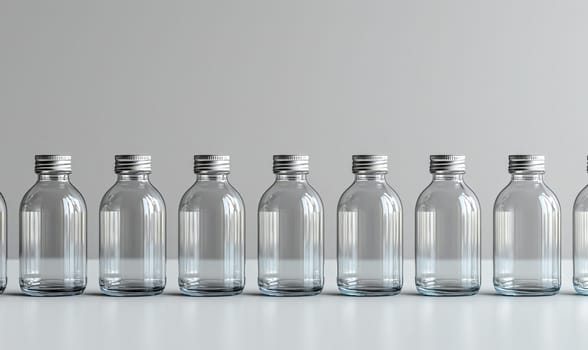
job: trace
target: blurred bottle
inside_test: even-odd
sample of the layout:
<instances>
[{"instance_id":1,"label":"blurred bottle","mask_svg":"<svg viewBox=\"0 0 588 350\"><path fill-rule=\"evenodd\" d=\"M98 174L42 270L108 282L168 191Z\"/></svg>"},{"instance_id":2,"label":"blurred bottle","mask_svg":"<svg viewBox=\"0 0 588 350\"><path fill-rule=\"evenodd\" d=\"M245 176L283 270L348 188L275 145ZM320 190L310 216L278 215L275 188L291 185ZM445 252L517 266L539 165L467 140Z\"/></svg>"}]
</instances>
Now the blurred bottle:
<instances>
[{"instance_id":1,"label":"blurred bottle","mask_svg":"<svg viewBox=\"0 0 588 350\"><path fill-rule=\"evenodd\" d=\"M584 295L588 295L588 185L581 190L575 201L573 212L573 248L574 270L573 282L576 292Z\"/></svg>"},{"instance_id":2,"label":"blurred bottle","mask_svg":"<svg viewBox=\"0 0 588 350\"><path fill-rule=\"evenodd\" d=\"M7 282L7 212L6 203L1 193L0 196L0 294L5 290Z\"/></svg>"}]
</instances>

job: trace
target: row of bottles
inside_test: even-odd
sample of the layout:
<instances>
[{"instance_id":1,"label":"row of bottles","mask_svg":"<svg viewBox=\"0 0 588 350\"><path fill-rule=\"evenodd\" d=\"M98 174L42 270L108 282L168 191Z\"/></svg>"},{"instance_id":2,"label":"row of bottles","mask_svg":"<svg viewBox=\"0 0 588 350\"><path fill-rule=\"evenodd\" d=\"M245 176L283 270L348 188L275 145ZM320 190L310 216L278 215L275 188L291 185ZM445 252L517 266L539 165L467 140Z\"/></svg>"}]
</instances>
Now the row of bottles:
<instances>
[{"instance_id":1,"label":"row of bottles","mask_svg":"<svg viewBox=\"0 0 588 350\"><path fill-rule=\"evenodd\" d=\"M100 204L99 235L99 284L103 293L114 296L160 294L166 286L166 207L162 196L150 181L151 157L142 155L117 155L115 159L116 182L105 194ZM543 182L544 156L511 154L508 162L512 180L497 197L494 208L494 285L497 292L506 295L550 295L558 292L561 284L560 251L560 207L557 197ZM228 180L230 165L229 156L195 155L194 161L195 182L180 200L179 211L179 288L186 295L233 295L242 292L245 282L245 221L243 199ZM38 181L24 196L20 209L20 287L28 295L73 295L82 293L86 286L86 204L81 194L70 182L71 156L39 155L34 158ZM312 295L320 293L323 287L324 243L323 204L317 192L308 182L309 158L301 155L276 155L273 159L274 184L261 196L258 209L258 286L264 295ZM403 211L400 198L386 181L387 157L378 155L357 155L352 158L355 181L340 197L337 212L337 282L340 292L347 295L393 295L399 293L403 284ZM430 162L431 182L416 201L415 231L416 288L423 295L469 295L477 293L480 287L481 208L476 195L464 181L465 156L431 155ZM574 207L574 286L579 294L588 294L588 185L577 197ZM0 194L0 292L6 285L6 205Z\"/></svg>"}]
</instances>

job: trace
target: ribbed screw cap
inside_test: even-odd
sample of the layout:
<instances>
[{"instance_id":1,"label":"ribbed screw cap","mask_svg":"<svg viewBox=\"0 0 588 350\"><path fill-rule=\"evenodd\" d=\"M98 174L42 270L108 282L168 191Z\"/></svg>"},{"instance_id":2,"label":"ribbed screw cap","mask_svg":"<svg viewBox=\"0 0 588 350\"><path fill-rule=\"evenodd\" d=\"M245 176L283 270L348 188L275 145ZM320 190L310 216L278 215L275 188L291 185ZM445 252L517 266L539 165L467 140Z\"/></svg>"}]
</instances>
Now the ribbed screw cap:
<instances>
[{"instance_id":1,"label":"ribbed screw cap","mask_svg":"<svg viewBox=\"0 0 588 350\"><path fill-rule=\"evenodd\" d=\"M388 157L385 155L352 155L352 171L354 174L372 172L379 172L388 173Z\"/></svg>"},{"instance_id":2,"label":"ribbed screw cap","mask_svg":"<svg viewBox=\"0 0 588 350\"><path fill-rule=\"evenodd\" d=\"M114 170L116 174L123 173L151 173L151 155L115 155L115 168Z\"/></svg>"},{"instance_id":3,"label":"ribbed screw cap","mask_svg":"<svg viewBox=\"0 0 588 350\"><path fill-rule=\"evenodd\" d=\"M71 160L71 156L67 155L35 155L35 173L39 174L42 173L72 173Z\"/></svg>"},{"instance_id":4,"label":"ribbed screw cap","mask_svg":"<svg viewBox=\"0 0 588 350\"><path fill-rule=\"evenodd\" d=\"M463 155L430 155L430 173L452 173L461 174L465 173L466 169L465 163L466 157Z\"/></svg>"},{"instance_id":5,"label":"ribbed screw cap","mask_svg":"<svg viewBox=\"0 0 588 350\"><path fill-rule=\"evenodd\" d=\"M300 172L309 173L309 157L305 155L273 155L273 172L277 174L277 173Z\"/></svg>"},{"instance_id":6,"label":"ribbed screw cap","mask_svg":"<svg viewBox=\"0 0 588 350\"><path fill-rule=\"evenodd\" d=\"M230 173L230 156L224 155L194 155L194 171L196 174L219 173Z\"/></svg>"},{"instance_id":7,"label":"ribbed screw cap","mask_svg":"<svg viewBox=\"0 0 588 350\"><path fill-rule=\"evenodd\" d=\"M509 164L508 169L509 173L526 172L545 172L545 157L542 155L509 155Z\"/></svg>"}]
</instances>

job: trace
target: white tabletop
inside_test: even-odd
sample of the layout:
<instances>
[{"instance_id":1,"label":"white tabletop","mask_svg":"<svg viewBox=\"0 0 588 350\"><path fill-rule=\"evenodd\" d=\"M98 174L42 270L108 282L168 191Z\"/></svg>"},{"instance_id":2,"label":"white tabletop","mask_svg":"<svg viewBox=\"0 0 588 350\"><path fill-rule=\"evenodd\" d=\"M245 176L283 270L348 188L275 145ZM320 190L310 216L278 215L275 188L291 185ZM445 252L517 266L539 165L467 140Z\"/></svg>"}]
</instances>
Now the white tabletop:
<instances>
[{"instance_id":1,"label":"white tabletop","mask_svg":"<svg viewBox=\"0 0 588 350\"><path fill-rule=\"evenodd\" d=\"M406 349L410 348L435 349L502 349L522 348L549 349L584 348L588 339L588 297L575 295L571 285L571 261L564 261L562 270L564 285L559 295L548 297L505 297L496 295L491 286L491 261L484 261L483 289L479 295L468 297L424 297L416 294L413 279L413 261L405 261L405 283L402 293L396 296L363 298L342 296L336 291L334 261L326 261L326 288L320 296L287 298L265 297L256 292L256 261L247 261L247 285L243 296L201 298L181 296L176 285L177 261L168 261L168 287L163 295L151 297L117 298L102 296L97 287L97 261L89 261L90 283L84 295L71 297L49 298L25 297L19 292L17 280L18 262L9 261L9 286L0 299L0 349L9 349L41 347L65 349L146 348L172 349L172 347L192 349L230 348L235 349L310 349L359 348Z\"/></svg>"}]
</instances>

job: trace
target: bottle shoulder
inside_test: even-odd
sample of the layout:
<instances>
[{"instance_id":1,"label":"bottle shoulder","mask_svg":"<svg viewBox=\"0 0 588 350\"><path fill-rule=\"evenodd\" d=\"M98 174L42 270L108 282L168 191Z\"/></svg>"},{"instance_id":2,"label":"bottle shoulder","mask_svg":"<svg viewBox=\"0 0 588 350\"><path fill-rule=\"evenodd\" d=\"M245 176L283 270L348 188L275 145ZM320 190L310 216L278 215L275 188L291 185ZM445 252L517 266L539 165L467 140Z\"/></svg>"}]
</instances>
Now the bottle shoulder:
<instances>
[{"instance_id":1,"label":"bottle shoulder","mask_svg":"<svg viewBox=\"0 0 588 350\"><path fill-rule=\"evenodd\" d=\"M441 207L449 205L449 203L456 203L456 205L466 205L478 208L480 207L479 200L473 190L463 181L458 182L444 181L433 181L422 191L417 200L416 205L417 210L424 207Z\"/></svg>"},{"instance_id":2,"label":"bottle shoulder","mask_svg":"<svg viewBox=\"0 0 588 350\"><path fill-rule=\"evenodd\" d=\"M219 204L224 207L228 206L235 210L244 210L244 202L239 192L228 182L211 182L203 183L197 181L184 193L180 201L179 210L195 210L204 207L218 206Z\"/></svg>"},{"instance_id":3,"label":"bottle shoulder","mask_svg":"<svg viewBox=\"0 0 588 350\"><path fill-rule=\"evenodd\" d=\"M4 212L4 214L7 210L6 200L5 199L1 192L0 194L0 211Z\"/></svg>"},{"instance_id":4,"label":"bottle shoulder","mask_svg":"<svg viewBox=\"0 0 588 350\"><path fill-rule=\"evenodd\" d=\"M574 203L574 210L577 211L588 211L588 185L584 186L586 187L583 187L577 196Z\"/></svg>"},{"instance_id":5,"label":"bottle shoulder","mask_svg":"<svg viewBox=\"0 0 588 350\"><path fill-rule=\"evenodd\" d=\"M141 205L148 205L161 210L165 210L165 203L162 195L151 182L117 182L113 186L109 188L102 198L100 206L101 210L115 210L121 207L135 205L138 203Z\"/></svg>"},{"instance_id":6,"label":"bottle shoulder","mask_svg":"<svg viewBox=\"0 0 588 350\"><path fill-rule=\"evenodd\" d=\"M399 196L396 192L387 182L354 182L341 194L338 204L338 208L341 210L347 210L351 208L365 205L369 203L375 203L381 206L393 207L401 210L402 204Z\"/></svg>"},{"instance_id":7,"label":"bottle shoulder","mask_svg":"<svg viewBox=\"0 0 588 350\"><path fill-rule=\"evenodd\" d=\"M315 189L307 182L282 182L276 181L264 192L260 200L258 209L261 211L264 210L272 210L283 206L287 206L299 204L311 207L316 210L322 210L323 206L321 197Z\"/></svg>"},{"instance_id":8,"label":"bottle shoulder","mask_svg":"<svg viewBox=\"0 0 588 350\"><path fill-rule=\"evenodd\" d=\"M537 206L544 207L547 205L557 210L560 210L560 203L555 193L543 182L521 181L511 181L497 196L494 206L495 210L507 210L515 207L529 205L529 203L536 203Z\"/></svg>"},{"instance_id":9,"label":"bottle shoulder","mask_svg":"<svg viewBox=\"0 0 588 350\"><path fill-rule=\"evenodd\" d=\"M28 210L37 209L45 205L49 205L58 201L64 201L75 207L83 208L85 211L86 205L85 200L80 191L70 182L42 182L38 181L26 192L21 201L21 210Z\"/></svg>"}]
</instances>

